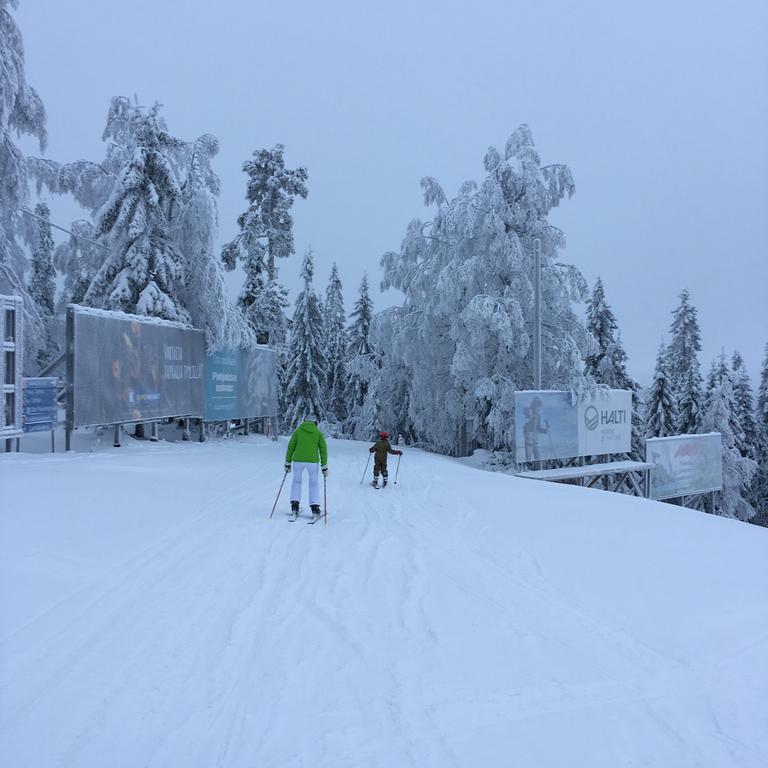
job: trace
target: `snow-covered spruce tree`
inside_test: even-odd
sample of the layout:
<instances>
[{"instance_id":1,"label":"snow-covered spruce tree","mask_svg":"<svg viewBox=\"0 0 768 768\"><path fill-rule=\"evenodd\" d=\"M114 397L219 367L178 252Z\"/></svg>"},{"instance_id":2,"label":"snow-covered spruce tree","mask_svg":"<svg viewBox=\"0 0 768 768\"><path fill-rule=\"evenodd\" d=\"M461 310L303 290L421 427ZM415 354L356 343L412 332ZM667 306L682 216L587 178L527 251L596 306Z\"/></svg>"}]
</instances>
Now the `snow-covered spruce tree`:
<instances>
[{"instance_id":1,"label":"snow-covered spruce tree","mask_svg":"<svg viewBox=\"0 0 768 768\"><path fill-rule=\"evenodd\" d=\"M710 508L708 500L704 500L704 509L713 513L746 521L754 517L755 511L749 501L750 487L758 465L753 459L742 456L736 446L736 438L733 427L737 422L735 415L736 404L731 376L722 354L720 361L713 369L714 373L704 406L701 422L701 433L716 432L721 433L723 470L723 490L716 494L714 508Z\"/></svg>"},{"instance_id":2,"label":"snow-covered spruce tree","mask_svg":"<svg viewBox=\"0 0 768 768\"><path fill-rule=\"evenodd\" d=\"M313 288L314 267L311 249L305 253L302 270L303 288L296 300L287 355L285 400L287 405L284 417L286 426L292 429L307 415L316 415L321 421L327 418L324 391L327 372L327 361L323 347L324 323L319 300Z\"/></svg>"},{"instance_id":3,"label":"snow-covered spruce tree","mask_svg":"<svg viewBox=\"0 0 768 768\"><path fill-rule=\"evenodd\" d=\"M98 246L95 241L96 231L92 224L85 220L76 220L69 226L72 233L69 239L59 244L54 251L54 267L64 275L64 283L57 304L57 312L62 313L68 303L81 304L88 288L106 256L106 250Z\"/></svg>"},{"instance_id":4,"label":"snow-covered spruce tree","mask_svg":"<svg viewBox=\"0 0 768 768\"><path fill-rule=\"evenodd\" d=\"M758 431L758 471L753 483L753 488L758 510L763 518L768 518L768 344L766 344L757 401L756 420Z\"/></svg>"},{"instance_id":5,"label":"snow-covered spruce tree","mask_svg":"<svg viewBox=\"0 0 768 768\"><path fill-rule=\"evenodd\" d=\"M571 172L564 164L542 165L528 126L523 124L508 140L503 154L491 147L485 155L485 176L479 185L467 181L451 201L433 178L422 179L425 204L437 206L433 222L411 221L399 252L383 255L383 287L402 290L406 300L391 321L396 358L387 358L384 365L408 368L410 419L421 440L437 450L451 454L457 450L465 421L472 418L474 427L468 437L484 447L509 450L514 444L514 391L533 387L533 257L535 240L541 242L543 310L543 387L577 389L583 382L582 366L589 340L573 309L573 302L586 299L587 285L578 270L559 261L558 252L565 244L563 232L547 222L548 212L575 191Z\"/></svg>"},{"instance_id":6,"label":"snow-covered spruce tree","mask_svg":"<svg viewBox=\"0 0 768 768\"><path fill-rule=\"evenodd\" d=\"M653 384L650 389L646 405L646 419L645 434L646 438L657 437L665 437L675 434L675 427L676 419L675 406L668 369L668 348L662 343L658 351Z\"/></svg>"},{"instance_id":7,"label":"snow-covered spruce tree","mask_svg":"<svg viewBox=\"0 0 768 768\"><path fill-rule=\"evenodd\" d=\"M344 308L342 285L338 273L337 266L334 262L327 287L324 311L325 322L324 326L325 332L324 344L327 360L327 380L325 397L329 415L339 422L343 422L347 415L344 393L346 382L345 360L347 352L346 316Z\"/></svg>"},{"instance_id":8,"label":"snow-covered spruce tree","mask_svg":"<svg viewBox=\"0 0 768 768\"><path fill-rule=\"evenodd\" d=\"M50 222L50 208L44 203L38 203L35 208L35 225L37 232L32 258L32 265L29 292L43 314L50 317L54 314L55 280L56 275L53 260L54 245Z\"/></svg>"},{"instance_id":9,"label":"snow-covered spruce tree","mask_svg":"<svg viewBox=\"0 0 768 768\"><path fill-rule=\"evenodd\" d=\"M364 274L360 285L358 297L350 314L352 322L347 332L346 373L345 400L348 414L344 430L356 439L368 439L379 424L380 416L380 404L377 384L381 373L381 357L374 345L372 337L373 303L370 297L368 277Z\"/></svg>"},{"instance_id":10,"label":"snow-covered spruce tree","mask_svg":"<svg viewBox=\"0 0 768 768\"><path fill-rule=\"evenodd\" d=\"M14 140L21 135L37 139L41 153L45 148L47 140L45 108L37 93L26 81L24 52L22 36L10 11L18 6L17 0L0 0L0 292L17 294L25 300L23 312L25 375L36 375L38 354L45 337L44 326L36 305L27 292L24 279L28 261L22 244L33 247L35 231L28 216L21 209L28 204L29 188L27 160Z\"/></svg>"},{"instance_id":11,"label":"snow-covered spruce tree","mask_svg":"<svg viewBox=\"0 0 768 768\"><path fill-rule=\"evenodd\" d=\"M598 278L591 295L587 302L587 329L594 341L592 352L585 358L585 374L592 377L597 383L615 389L629 390L632 394L632 454L635 459L644 459L644 427L640 412L640 386L628 374L626 370L627 356L622 344L618 330L618 324L611 308L606 301L602 280Z\"/></svg>"},{"instance_id":12,"label":"snow-covered spruce tree","mask_svg":"<svg viewBox=\"0 0 768 768\"><path fill-rule=\"evenodd\" d=\"M758 391L756 417L758 425L768 434L768 342L765 347L765 352L762 365L760 382Z\"/></svg>"},{"instance_id":13,"label":"snow-covered spruce tree","mask_svg":"<svg viewBox=\"0 0 768 768\"><path fill-rule=\"evenodd\" d=\"M22 209L28 202L29 187L28 172L24 156L14 140L16 136L26 135L37 139L42 152L47 142L45 109L37 93L26 81L24 51L22 37L10 11L18 6L18 0L0 0L0 262L13 269L19 279L23 280L27 265L27 260L20 240L30 243L27 235L35 229L29 227Z\"/></svg>"},{"instance_id":14,"label":"snow-covered spruce tree","mask_svg":"<svg viewBox=\"0 0 768 768\"><path fill-rule=\"evenodd\" d=\"M175 248L184 258L184 272L181 288L182 302L189 312L192 325L205 331L208 348L213 349L222 346L250 345L255 342L255 337L240 308L231 303L225 283L224 271L216 248L218 225L218 197L220 190L220 180L211 167L211 161L218 152L219 144L215 136L206 134L177 150L175 163L180 180L181 200L174 210L172 233Z\"/></svg>"},{"instance_id":15,"label":"snow-covered spruce tree","mask_svg":"<svg viewBox=\"0 0 768 768\"><path fill-rule=\"evenodd\" d=\"M144 115L136 139L136 147L120 173L110 196L100 212L97 233L109 245L109 255L97 273L84 298L84 303L91 306L189 323L190 316L183 300L184 261L168 231L175 207L182 202L181 190L168 155L181 144L167 132L155 106Z\"/></svg>"},{"instance_id":16,"label":"snow-covered spruce tree","mask_svg":"<svg viewBox=\"0 0 768 768\"><path fill-rule=\"evenodd\" d=\"M739 351L734 351L732 358L732 371L734 402L734 414L739 426L739 437L735 444L741 455L757 460L759 439L755 413L751 382L742 357Z\"/></svg>"},{"instance_id":17,"label":"snow-covered spruce tree","mask_svg":"<svg viewBox=\"0 0 768 768\"><path fill-rule=\"evenodd\" d=\"M277 282L276 259L288 257L294 253L293 220L290 211L297 196L306 198L308 193L306 183L308 176L306 168L286 169L283 155L284 146L279 144L270 150L254 150L253 159L243 163L243 171L248 177L246 197L249 203L248 209L238 217L240 233L222 249L222 261L227 269L232 270L240 258L245 274L245 283L238 302L261 343L276 343L285 332L285 322L278 322L287 304L284 291Z\"/></svg>"},{"instance_id":18,"label":"snow-covered spruce tree","mask_svg":"<svg viewBox=\"0 0 768 768\"><path fill-rule=\"evenodd\" d=\"M54 245L50 222L50 211L46 203L38 203L35 208L35 221L36 236L33 250L29 294L37 306L45 327L37 357L38 369L42 369L57 355L57 347L53 332L55 289L55 279L56 275L53 260Z\"/></svg>"},{"instance_id":19,"label":"snow-covered spruce tree","mask_svg":"<svg viewBox=\"0 0 768 768\"><path fill-rule=\"evenodd\" d=\"M680 295L680 303L673 313L673 320L671 326L671 338L668 350L669 358L668 369L673 391L677 416L674 431L678 434L692 434L698 430L703 398L702 383L698 354L701 350L701 338L696 309L690 302L690 293L684 289Z\"/></svg>"}]
</instances>

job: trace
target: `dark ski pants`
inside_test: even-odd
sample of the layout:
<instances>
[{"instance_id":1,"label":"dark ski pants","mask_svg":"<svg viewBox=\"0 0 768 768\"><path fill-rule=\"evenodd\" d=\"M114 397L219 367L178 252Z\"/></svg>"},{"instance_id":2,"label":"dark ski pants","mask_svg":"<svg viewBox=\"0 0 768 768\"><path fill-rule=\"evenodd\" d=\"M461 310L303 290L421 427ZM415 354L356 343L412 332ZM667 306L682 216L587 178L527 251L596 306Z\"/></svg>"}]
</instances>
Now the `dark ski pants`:
<instances>
[{"instance_id":1,"label":"dark ski pants","mask_svg":"<svg viewBox=\"0 0 768 768\"><path fill-rule=\"evenodd\" d=\"M379 476L380 473L384 479L388 478L387 464L386 459L382 461L377 457L375 457L374 462L373 475L376 480Z\"/></svg>"}]
</instances>

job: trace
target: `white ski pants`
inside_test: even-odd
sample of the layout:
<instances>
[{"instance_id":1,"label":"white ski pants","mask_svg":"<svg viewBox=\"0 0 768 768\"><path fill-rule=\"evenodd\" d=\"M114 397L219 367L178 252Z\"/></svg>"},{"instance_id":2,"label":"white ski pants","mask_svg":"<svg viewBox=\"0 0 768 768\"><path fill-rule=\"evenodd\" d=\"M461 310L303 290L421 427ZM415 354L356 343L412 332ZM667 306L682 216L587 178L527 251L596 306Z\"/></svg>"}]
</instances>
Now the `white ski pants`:
<instances>
[{"instance_id":1,"label":"white ski pants","mask_svg":"<svg viewBox=\"0 0 768 768\"><path fill-rule=\"evenodd\" d=\"M309 497L310 505L320 504L319 476L320 464L316 462L301 462L293 461L293 476L291 494L291 501L301 502L302 480L305 469L309 477Z\"/></svg>"}]
</instances>

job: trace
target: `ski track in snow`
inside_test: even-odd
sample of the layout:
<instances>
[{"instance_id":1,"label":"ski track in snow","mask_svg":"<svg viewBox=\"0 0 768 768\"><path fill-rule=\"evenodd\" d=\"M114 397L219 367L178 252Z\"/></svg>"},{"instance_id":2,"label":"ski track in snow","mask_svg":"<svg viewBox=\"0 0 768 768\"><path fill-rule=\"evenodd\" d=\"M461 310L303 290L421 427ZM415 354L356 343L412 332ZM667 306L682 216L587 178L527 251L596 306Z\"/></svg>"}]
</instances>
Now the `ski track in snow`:
<instances>
[{"instance_id":1,"label":"ski track in snow","mask_svg":"<svg viewBox=\"0 0 768 768\"><path fill-rule=\"evenodd\" d=\"M96 562L83 570L78 588L35 606L30 619L6 615L0 627L0 762L19 768L131 767L304 768L503 765L558 766L767 766L768 720L766 716L768 615L765 602L745 605L744 615L755 613L749 638L734 633L722 646L692 644L697 616L682 602L676 615L620 603L608 583L586 589L568 574L587 573L603 549L581 552L586 536L554 553L548 549L578 515L598 543L604 521L623 517L627 537L681 511L592 491L554 487L474 470L450 459L407 450L398 482L376 492L356 479L366 458L364 444L331 440L328 525L306 526L306 500L301 520L287 524L287 487L272 520L267 519L279 483L284 445L256 438L202 446L132 446L122 454L62 457L15 457L0 469L12 502L3 514L2 562L12 564L35 558L35 535L14 527L14 514L52 504L46 484L55 466L71 478L70 494L55 498L55 517L40 512L40 529L94 510L72 492L81 483L104 484L93 500L122 494L113 523L97 533L117 549L131 504L157 509L157 528L142 518L148 539L112 563ZM723 531L750 545L748 555L727 549L718 555L765 584L766 532L731 522L700 519L688 518L709 549L684 567L705 571ZM88 559L68 552L65 537L38 550L77 582L77 564ZM606 609L596 609L595 589L605 589ZM165 521L165 505L179 513ZM646 609L656 620L642 624Z\"/></svg>"}]
</instances>

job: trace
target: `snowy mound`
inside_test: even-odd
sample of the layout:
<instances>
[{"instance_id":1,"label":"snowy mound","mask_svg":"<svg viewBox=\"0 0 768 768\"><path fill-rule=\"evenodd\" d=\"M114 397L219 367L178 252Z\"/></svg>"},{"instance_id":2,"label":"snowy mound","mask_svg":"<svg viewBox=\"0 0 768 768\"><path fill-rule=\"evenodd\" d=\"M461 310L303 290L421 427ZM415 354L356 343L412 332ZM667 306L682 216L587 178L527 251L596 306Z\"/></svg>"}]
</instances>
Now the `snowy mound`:
<instances>
[{"instance_id":1,"label":"snowy mound","mask_svg":"<svg viewBox=\"0 0 768 768\"><path fill-rule=\"evenodd\" d=\"M768 596L768 530L649 501L484 472L444 457L406 450L397 485L376 491L359 482L367 456L365 444L331 440L327 526L287 522L288 497L285 491L273 520L267 519L280 481L284 446L254 437L200 445L140 444L73 456L13 455L0 457L0 660L0 763L10 766L230 768L380 766L589 766L768 766Z\"/></svg>"}]
</instances>

